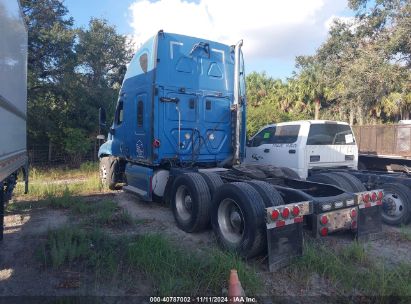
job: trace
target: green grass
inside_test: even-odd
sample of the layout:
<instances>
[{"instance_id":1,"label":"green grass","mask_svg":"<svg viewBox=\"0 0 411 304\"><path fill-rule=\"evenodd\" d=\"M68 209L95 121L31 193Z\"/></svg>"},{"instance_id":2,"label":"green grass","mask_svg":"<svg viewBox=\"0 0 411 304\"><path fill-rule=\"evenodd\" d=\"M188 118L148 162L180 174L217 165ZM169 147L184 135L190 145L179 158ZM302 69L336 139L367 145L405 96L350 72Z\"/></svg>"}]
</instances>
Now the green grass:
<instances>
[{"instance_id":1,"label":"green grass","mask_svg":"<svg viewBox=\"0 0 411 304\"><path fill-rule=\"evenodd\" d=\"M51 181L61 179L72 179L77 178L86 177L90 174L96 173L99 169L99 162L85 162L80 165L80 168L75 169L65 166L53 168L47 168L29 167L29 179L33 181Z\"/></svg>"},{"instance_id":2,"label":"green grass","mask_svg":"<svg viewBox=\"0 0 411 304\"><path fill-rule=\"evenodd\" d=\"M400 229L400 235L403 240L411 241L411 229L408 227L404 225L402 225Z\"/></svg>"},{"instance_id":3,"label":"green grass","mask_svg":"<svg viewBox=\"0 0 411 304\"><path fill-rule=\"evenodd\" d=\"M222 288L227 288L228 284L229 271L234 268L238 270L240 279L247 295L255 295L260 289L262 284L254 269L248 267L239 257L218 251L211 251L204 255L200 255L180 249L160 235L149 235L134 237L115 237L107 235L100 230L87 231L74 227L66 227L48 232L47 241L38 250L38 256L44 266L54 269L80 269L94 273L97 281L106 280L128 281L137 273L143 273L148 277L154 286L156 295L222 295Z\"/></svg>"},{"instance_id":4,"label":"green grass","mask_svg":"<svg viewBox=\"0 0 411 304\"><path fill-rule=\"evenodd\" d=\"M46 243L37 251L41 253L37 255L46 267L50 267L54 269L58 269L65 267L80 268L80 270L91 270L95 274L97 279L109 279L119 275L119 268L122 264L123 257L122 249L124 249L124 239L115 240L97 229L90 231L82 230L77 227L64 227L59 229L51 231L48 234Z\"/></svg>"},{"instance_id":5,"label":"green grass","mask_svg":"<svg viewBox=\"0 0 411 304\"><path fill-rule=\"evenodd\" d=\"M305 243L304 251L302 258L296 260L294 267L294 271L300 275L302 274L306 275L316 273L334 283L341 294L354 293L359 292L365 295L377 297L379 302L390 302L388 297L403 296L411 296L411 264L404 264L390 268L385 267L383 261L377 262L370 259L362 245L355 242L350 245L337 251L333 251L328 247L314 243Z\"/></svg>"},{"instance_id":6,"label":"green grass","mask_svg":"<svg viewBox=\"0 0 411 304\"><path fill-rule=\"evenodd\" d=\"M36 199L43 199L52 196L62 196L66 190L74 194L81 194L93 192L100 192L104 191L99 179L98 163L87 162L82 164L79 169L60 168L46 169L30 168L29 179L29 189L28 193L25 197ZM24 195L24 182L19 182L16 188L15 195L20 196ZM19 180L22 181L22 177L20 176Z\"/></svg>"},{"instance_id":7,"label":"green grass","mask_svg":"<svg viewBox=\"0 0 411 304\"><path fill-rule=\"evenodd\" d=\"M128 253L128 259L132 266L144 272L157 283L158 293L160 295L174 294L183 295L194 295L221 294L222 287L226 287L230 269L237 269L244 289L246 294L255 295L259 290L261 283L254 270L247 267L239 257L219 251L212 251L205 256L200 256L177 248L163 237L159 235L146 235L139 238L135 243L129 244Z\"/></svg>"}]
</instances>

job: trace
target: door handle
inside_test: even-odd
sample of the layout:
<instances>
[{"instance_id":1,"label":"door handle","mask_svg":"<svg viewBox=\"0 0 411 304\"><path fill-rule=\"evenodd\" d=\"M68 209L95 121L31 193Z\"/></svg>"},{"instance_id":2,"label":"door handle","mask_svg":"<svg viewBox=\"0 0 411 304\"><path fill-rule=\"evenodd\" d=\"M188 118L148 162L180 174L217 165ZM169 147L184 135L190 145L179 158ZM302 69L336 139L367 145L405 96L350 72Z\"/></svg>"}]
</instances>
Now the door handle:
<instances>
[{"instance_id":1,"label":"door handle","mask_svg":"<svg viewBox=\"0 0 411 304\"><path fill-rule=\"evenodd\" d=\"M264 149L264 153L269 153L270 151L270 149Z\"/></svg>"},{"instance_id":2,"label":"door handle","mask_svg":"<svg viewBox=\"0 0 411 304\"><path fill-rule=\"evenodd\" d=\"M177 103L179 102L179 98L177 98L171 97L173 98L165 97L161 97L160 100L162 102Z\"/></svg>"},{"instance_id":3,"label":"door handle","mask_svg":"<svg viewBox=\"0 0 411 304\"><path fill-rule=\"evenodd\" d=\"M288 151L290 155L291 154L295 154L296 152L296 150L292 149Z\"/></svg>"}]
</instances>

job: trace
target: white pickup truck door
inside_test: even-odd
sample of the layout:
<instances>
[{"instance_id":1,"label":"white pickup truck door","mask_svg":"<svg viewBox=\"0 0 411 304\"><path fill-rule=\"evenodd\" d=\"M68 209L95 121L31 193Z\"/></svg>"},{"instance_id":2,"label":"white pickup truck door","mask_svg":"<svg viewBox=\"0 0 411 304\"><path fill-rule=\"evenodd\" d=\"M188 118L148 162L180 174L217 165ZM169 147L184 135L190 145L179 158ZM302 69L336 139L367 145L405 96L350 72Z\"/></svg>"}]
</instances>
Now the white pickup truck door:
<instances>
[{"instance_id":1,"label":"white pickup truck door","mask_svg":"<svg viewBox=\"0 0 411 304\"><path fill-rule=\"evenodd\" d=\"M259 131L248 143L246 153L246 163L255 164L266 164L281 167L287 167L297 172L299 159L300 155L303 156L298 149L299 136L298 136L300 125L296 124L294 125L278 126L269 126Z\"/></svg>"}]
</instances>

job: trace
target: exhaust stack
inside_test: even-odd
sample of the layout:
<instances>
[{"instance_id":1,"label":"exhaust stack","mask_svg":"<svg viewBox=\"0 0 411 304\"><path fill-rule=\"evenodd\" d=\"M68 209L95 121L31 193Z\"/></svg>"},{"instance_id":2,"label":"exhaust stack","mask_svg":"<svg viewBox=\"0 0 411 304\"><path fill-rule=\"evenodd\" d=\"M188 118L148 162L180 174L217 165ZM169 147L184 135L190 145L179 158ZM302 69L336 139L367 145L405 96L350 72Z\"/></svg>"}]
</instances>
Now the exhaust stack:
<instances>
[{"instance_id":1,"label":"exhaust stack","mask_svg":"<svg viewBox=\"0 0 411 304\"><path fill-rule=\"evenodd\" d=\"M240 156L240 133L241 121L240 100L241 96L240 95L240 62L241 48L243 44L243 40L240 40L235 46L235 54L234 77L234 95L233 110L236 111L235 130L234 141L233 139L234 147L234 152L232 164L239 164Z\"/></svg>"}]
</instances>

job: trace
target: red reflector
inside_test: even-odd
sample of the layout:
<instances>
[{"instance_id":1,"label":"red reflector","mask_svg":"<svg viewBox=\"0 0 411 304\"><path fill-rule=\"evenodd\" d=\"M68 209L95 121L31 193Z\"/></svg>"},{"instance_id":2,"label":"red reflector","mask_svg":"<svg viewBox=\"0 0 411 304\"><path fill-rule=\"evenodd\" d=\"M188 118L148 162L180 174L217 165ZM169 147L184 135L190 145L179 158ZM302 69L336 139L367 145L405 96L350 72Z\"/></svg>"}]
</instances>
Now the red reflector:
<instances>
[{"instance_id":1,"label":"red reflector","mask_svg":"<svg viewBox=\"0 0 411 304\"><path fill-rule=\"evenodd\" d=\"M368 203L370 198L369 194L367 193L368 194L364 194L362 198L365 203Z\"/></svg>"},{"instance_id":2,"label":"red reflector","mask_svg":"<svg viewBox=\"0 0 411 304\"><path fill-rule=\"evenodd\" d=\"M324 215L325 216L322 216L320 221L322 225L326 225L328 222L328 217Z\"/></svg>"},{"instance_id":3,"label":"red reflector","mask_svg":"<svg viewBox=\"0 0 411 304\"><path fill-rule=\"evenodd\" d=\"M280 227L285 226L285 221L281 220L279 220L278 222L277 220L276 227Z\"/></svg>"},{"instance_id":4,"label":"red reflector","mask_svg":"<svg viewBox=\"0 0 411 304\"><path fill-rule=\"evenodd\" d=\"M158 139L154 139L153 144L152 144L154 148L158 148L160 145L160 141Z\"/></svg>"},{"instance_id":5,"label":"red reflector","mask_svg":"<svg viewBox=\"0 0 411 304\"><path fill-rule=\"evenodd\" d=\"M352 221L351 226L351 228L354 229L352 230L357 229L357 222L356 221Z\"/></svg>"},{"instance_id":6,"label":"red reflector","mask_svg":"<svg viewBox=\"0 0 411 304\"><path fill-rule=\"evenodd\" d=\"M298 206L294 206L292 210L292 214L295 216L298 216L300 212L300 210Z\"/></svg>"},{"instance_id":7,"label":"red reflector","mask_svg":"<svg viewBox=\"0 0 411 304\"><path fill-rule=\"evenodd\" d=\"M376 205L382 205L382 201L380 200L376 202Z\"/></svg>"},{"instance_id":8,"label":"red reflector","mask_svg":"<svg viewBox=\"0 0 411 304\"><path fill-rule=\"evenodd\" d=\"M286 219L287 218L289 217L290 210L288 208L284 208L282 212L282 217Z\"/></svg>"},{"instance_id":9,"label":"red reflector","mask_svg":"<svg viewBox=\"0 0 411 304\"><path fill-rule=\"evenodd\" d=\"M321 236L326 236L328 233L328 229L325 227L324 227L320 229L320 232Z\"/></svg>"},{"instance_id":10,"label":"red reflector","mask_svg":"<svg viewBox=\"0 0 411 304\"><path fill-rule=\"evenodd\" d=\"M371 207L371 203L367 203L363 205L365 205L365 208L367 208Z\"/></svg>"},{"instance_id":11,"label":"red reflector","mask_svg":"<svg viewBox=\"0 0 411 304\"><path fill-rule=\"evenodd\" d=\"M378 198L380 201L383 197L383 193L384 192L380 191L378 193Z\"/></svg>"},{"instance_id":12,"label":"red reflector","mask_svg":"<svg viewBox=\"0 0 411 304\"><path fill-rule=\"evenodd\" d=\"M279 211L277 210L273 210L271 214L272 221L273 220L277 220L279 216Z\"/></svg>"},{"instance_id":13,"label":"red reflector","mask_svg":"<svg viewBox=\"0 0 411 304\"><path fill-rule=\"evenodd\" d=\"M374 201L378 200L377 199L377 195L374 191L371 196L371 200Z\"/></svg>"},{"instance_id":14,"label":"red reflector","mask_svg":"<svg viewBox=\"0 0 411 304\"><path fill-rule=\"evenodd\" d=\"M351 216L351 218L355 218L357 215L357 213L355 209L352 209L350 214Z\"/></svg>"},{"instance_id":15,"label":"red reflector","mask_svg":"<svg viewBox=\"0 0 411 304\"><path fill-rule=\"evenodd\" d=\"M302 216L294 218L294 223L299 223L303 222L303 217Z\"/></svg>"}]
</instances>

